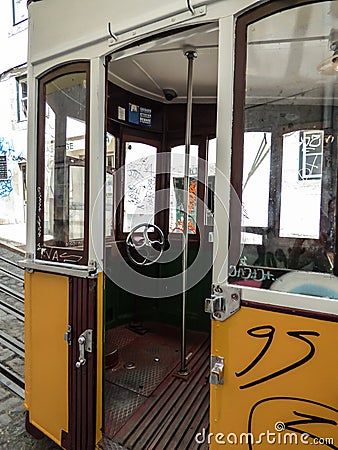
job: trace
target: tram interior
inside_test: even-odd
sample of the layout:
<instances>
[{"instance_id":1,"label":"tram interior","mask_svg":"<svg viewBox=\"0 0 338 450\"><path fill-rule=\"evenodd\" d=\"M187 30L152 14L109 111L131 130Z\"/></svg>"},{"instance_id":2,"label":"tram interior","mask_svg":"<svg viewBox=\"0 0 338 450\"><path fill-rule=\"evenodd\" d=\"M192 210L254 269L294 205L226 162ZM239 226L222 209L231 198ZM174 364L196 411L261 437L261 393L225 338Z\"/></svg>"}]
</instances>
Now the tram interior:
<instances>
[{"instance_id":1,"label":"tram interior","mask_svg":"<svg viewBox=\"0 0 338 450\"><path fill-rule=\"evenodd\" d=\"M208 24L167 35L112 55L108 67L107 108L106 254L105 269L105 382L104 437L126 448L192 449L198 446L193 438L197 431L208 427L208 394L210 319L204 311L204 299L210 295L212 279L213 197L216 156L216 113L219 24ZM334 170L337 160L335 136L337 123L333 101L337 78L323 75L316 69L319 62L329 55L329 23L325 30L319 30L315 19L317 5L306 5L292 12L287 11L249 26L248 33L243 172L238 173L243 193L242 230L231 230L240 235L243 248L241 265L286 272L292 269L332 272L333 233L335 214L333 207L336 185ZM193 102L189 170L188 269L197 258L202 267L199 282L188 289L186 299L186 356L188 375L181 375L182 291L178 280L174 290L170 281L182 273L182 193L187 101L188 59L185 53L196 49L197 55L193 62ZM148 252L140 254L135 247L128 248L127 239L136 239L136 243L145 239L142 229L133 228L148 223L147 234L155 243L155 257L160 239L156 226L162 230L164 238L163 253L153 264L141 264L150 257ZM303 153L307 159L304 167L293 157L305 140L315 143L317 149ZM320 252L317 270L306 258L308 253ZM229 274L237 282L242 282L238 268L234 263ZM293 184L285 174L293 172L295 163L299 176ZM263 280L270 286L273 278ZM306 215L310 204L313 213ZM276 56L280 64L272 64Z\"/></svg>"},{"instance_id":2,"label":"tram interior","mask_svg":"<svg viewBox=\"0 0 338 450\"><path fill-rule=\"evenodd\" d=\"M211 294L212 244L209 235L212 231L211 190L215 174L215 151L218 39L218 25L202 27L192 28L147 44L141 53L119 59L113 56L108 68L107 143L107 179L105 312L106 322L105 419L104 434L118 444L132 448L147 448L151 444L158 448L194 448L193 428L208 427L209 316L204 312L204 299ZM184 52L196 50L197 56L193 62L193 97L189 176L188 265L197 264L202 272L197 284L188 289L186 300L186 343L185 352L188 375L181 375L182 359L181 345L182 327L182 234L184 218L182 214L186 117L188 59ZM164 251L158 261L143 266L144 256L133 249L129 251L126 241L131 230L142 223L154 224L162 230L164 237ZM149 238L159 240L158 231L149 227ZM142 227L133 234L132 240L143 239ZM209 194L209 207L201 207Z\"/></svg>"}]
</instances>

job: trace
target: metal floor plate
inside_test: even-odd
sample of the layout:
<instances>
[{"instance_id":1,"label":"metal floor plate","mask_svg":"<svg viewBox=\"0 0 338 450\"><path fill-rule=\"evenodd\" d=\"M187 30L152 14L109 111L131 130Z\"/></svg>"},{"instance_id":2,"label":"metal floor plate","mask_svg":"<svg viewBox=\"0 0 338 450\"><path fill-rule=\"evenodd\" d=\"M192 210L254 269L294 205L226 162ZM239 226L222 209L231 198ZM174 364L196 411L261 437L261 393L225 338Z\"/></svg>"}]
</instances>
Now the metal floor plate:
<instances>
[{"instance_id":1,"label":"metal floor plate","mask_svg":"<svg viewBox=\"0 0 338 450\"><path fill-rule=\"evenodd\" d=\"M161 382L175 367L179 361L179 354L177 349L161 343L157 343L153 342L153 336L142 336L130 344L119 350L119 363L117 367L106 371L106 379L114 384L145 396L150 396L151 394Z\"/></svg>"},{"instance_id":2,"label":"metal floor plate","mask_svg":"<svg viewBox=\"0 0 338 450\"><path fill-rule=\"evenodd\" d=\"M112 384L106 381L105 386L105 401L106 405L105 412L105 434L108 436L114 436L116 433L146 400L146 397L142 396L131 391Z\"/></svg>"},{"instance_id":3,"label":"metal floor plate","mask_svg":"<svg viewBox=\"0 0 338 450\"><path fill-rule=\"evenodd\" d=\"M187 341L188 366L192 368L192 375L187 382L172 376L180 364L180 329L165 325L149 325L147 334L140 336L120 326L110 333L110 343L115 342L119 357L118 363L114 368L105 370L105 418L104 437L99 447L108 450L122 450L126 449L145 450L149 448L160 450L165 448L169 450L193 448L194 430L199 430L202 425L208 428L208 384L207 380L208 370L208 336L204 333L188 332ZM163 419L166 426L160 425Z\"/></svg>"}]
</instances>

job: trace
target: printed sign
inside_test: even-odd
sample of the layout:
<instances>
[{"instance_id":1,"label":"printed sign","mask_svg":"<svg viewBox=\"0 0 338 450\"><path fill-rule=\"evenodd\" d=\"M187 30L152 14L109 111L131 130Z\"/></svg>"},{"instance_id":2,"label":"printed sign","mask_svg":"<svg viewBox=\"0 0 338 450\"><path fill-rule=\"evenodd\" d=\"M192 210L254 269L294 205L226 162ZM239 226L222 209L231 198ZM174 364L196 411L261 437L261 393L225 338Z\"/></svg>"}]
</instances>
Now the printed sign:
<instances>
[{"instance_id":1,"label":"printed sign","mask_svg":"<svg viewBox=\"0 0 338 450\"><path fill-rule=\"evenodd\" d=\"M118 120L126 121L125 120L125 108L124 108L120 106L118 106Z\"/></svg>"},{"instance_id":2,"label":"printed sign","mask_svg":"<svg viewBox=\"0 0 338 450\"><path fill-rule=\"evenodd\" d=\"M137 125L141 125L149 127L151 127L152 119L152 110L149 108L141 107L137 105L130 103L129 102L128 109L128 120L129 122Z\"/></svg>"},{"instance_id":3,"label":"printed sign","mask_svg":"<svg viewBox=\"0 0 338 450\"><path fill-rule=\"evenodd\" d=\"M143 125L151 127L152 112L151 109L142 107L140 107L140 124Z\"/></svg>"}]
</instances>

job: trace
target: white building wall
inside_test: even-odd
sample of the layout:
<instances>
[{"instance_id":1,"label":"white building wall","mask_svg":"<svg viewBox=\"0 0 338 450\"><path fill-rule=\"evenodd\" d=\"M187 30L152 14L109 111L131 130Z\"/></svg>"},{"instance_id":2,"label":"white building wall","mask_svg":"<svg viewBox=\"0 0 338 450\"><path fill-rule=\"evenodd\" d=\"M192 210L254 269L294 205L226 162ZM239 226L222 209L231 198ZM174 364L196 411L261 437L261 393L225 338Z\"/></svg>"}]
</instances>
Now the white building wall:
<instances>
[{"instance_id":1,"label":"white building wall","mask_svg":"<svg viewBox=\"0 0 338 450\"><path fill-rule=\"evenodd\" d=\"M27 75L27 47L28 19L21 21L25 12L26 0L14 0L16 4L17 20L21 22L14 25L13 0L1 0L0 27L0 156L6 156L7 164L7 180L0 180L0 224L16 224L25 222L25 204L23 184L23 174L21 167L27 156L27 120L19 120L18 113L17 88L17 78ZM2 236L4 228L0 230L0 239L7 236Z\"/></svg>"}]
</instances>

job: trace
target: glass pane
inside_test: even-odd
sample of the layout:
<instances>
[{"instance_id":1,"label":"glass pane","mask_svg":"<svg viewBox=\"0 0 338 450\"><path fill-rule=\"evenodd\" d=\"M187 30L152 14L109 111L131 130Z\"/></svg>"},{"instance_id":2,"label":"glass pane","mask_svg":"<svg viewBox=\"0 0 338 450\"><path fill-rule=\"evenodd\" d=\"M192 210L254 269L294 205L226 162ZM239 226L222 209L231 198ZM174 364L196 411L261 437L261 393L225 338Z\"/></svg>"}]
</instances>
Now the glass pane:
<instances>
[{"instance_id":1,"label":"glass pane","mask_svg":"<svg viewBox=\"0 0 338 450\"><path fill-rule=\"evenodd\" d=\"M70 246L79 248L83 248L84 231L85 199L85 148L86 126L85 120L86 114L86 73L64 75L46 84L45 123L45 163L44 186L44 245L66 247Z\"/></svg>"},{"instance_id":2,"label":"glass pane","mask_svg":"<svg viewBox=\"0 0 338 450\"><path fill-rule=\"evenodd\" d=\"M296 270L331 273L333 265L333 254L335 250L337 138L337 106L338 88L336 72L332 65L335 60L333 50L338 41L336 17L333 13L333 2L325 1L290 9L263 19L248 26L245 113L245 129L243 158L242 201L242 241L244 248L241 260L237 267L231 266L231 276L236 278L238 282L279 290L287 290L284 279L275 279L286 273L291 280L291 270Z\"/></svg>"},{"instance_id":3,"label":"glass pane","mask_svg":"<svg viewBox=\"0 0 338 450\"><path fill-rule=\"evenodd\" d=\"M320 229L322 178L321 174L322 166L323 139L324 135L322 130L316 131L299 131L288 133L283 136L283 157L282 172L281 195L280 230L280 237L293 237L302 238L319 239ZM314 154L313 150L320 152ZM313 143L314 147L310 148Z\"/></svg>"},{"instance_id":4,"label":"glass pane","mask_svg":"<svg viewBox=\"0 0 338 450\"><path fill-rule=\"evenodd\" d=\"M169 227L169 231L174 233L183 232L184 224L184 174L185 152L185 145L181 145L171 149L171 164L170 187L170 206ZM189 188L188 211L188 234L196 234L197 212L197 189L198 167L198 145L190 145L189 166Z\"/></svg>"},{"instance_id":5,"label":"glass pane","mask_svg":"<svg viewBox=\"0 0 338 450\"><path fill-rule=\"evenodd\" d=\"M128 232L137 225L143 223L154 223L155 207L156 171L156 157L157 151L156 147L146 144L135 142L126 142L125 147L125 186L123 226L123 232Z\"/></svg>"},{"instance_id":6,"label":"glass pane","mask_svg":"<svg viewBox=\"0 0 338 450\"><path fill-rule=\"evenodd\" d=\"M83 239L84 235L84 220L85 204L84 200L85 188L85 166L84 162L85 152L85 135L86 127L84 122L67 116L66 121L66 162L69 167L69 240L79 239Z\"/></svg>"},{"instance_id":7,"label":"glass pane","mask_svg":"<svg viewBox=\"0 0 338 450\"><path fill-rule=\"evenodd\" d=\"M208 152L207 163L208 165L206 197L205 225L213 226L214 208L214 199L215 185L216 163L216 138L208 140Z\"/></svg>"},{"instance_id":8,"label":"glass pane","mask_svg":"<svg viewBox=\"0 0 338 450\"><path fill-rule=\"evenodd\" d=\"M243 178L242 197L242 242L249 244L262 244L262 238L261 234L255 232L255 229L266 228L267 230L268 224L269 191L270 185L270 168L271 146L271 133L261 132L246 132L244 138Z\"/></svg>"},{"instance_id":9,"label":"glass pane","mask_svg":"<svg viewBox=\"0 0 338 450\"><path fill-rule=\"evenodd\" d=\"M44 191L44 240L49 241L53 239L54 219L54 184L55 180L54 176L55 160L55 137L56 117L52 108L46 102L45 109L45 156Z\"/></svg>"},{"instance_id":10,"label":"glass pane","mask_svg":"<svg viewBox=\"0 0 338 450\"><path fill-rule=\"evenodd\" d=\"M106 198L105 219L105 231L106 237L110 237L114 235L114 174L115 169L116 165L115 163L116 147L116 137L107 132L106 141L106 175L105 194Z\"/></svg>"}]
</instances>

